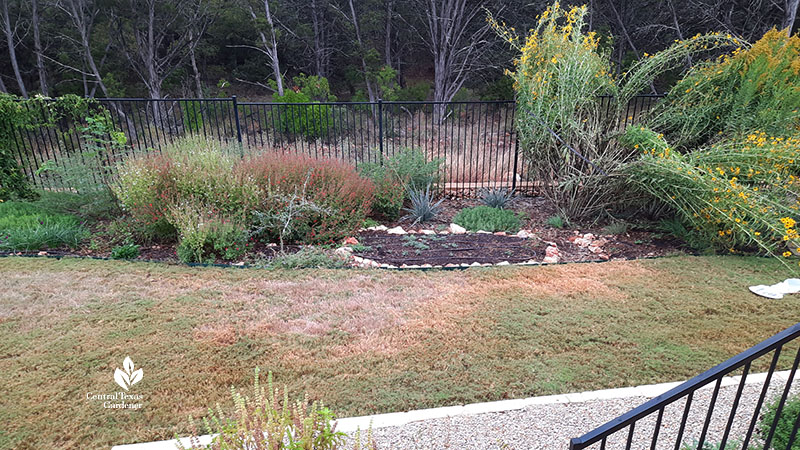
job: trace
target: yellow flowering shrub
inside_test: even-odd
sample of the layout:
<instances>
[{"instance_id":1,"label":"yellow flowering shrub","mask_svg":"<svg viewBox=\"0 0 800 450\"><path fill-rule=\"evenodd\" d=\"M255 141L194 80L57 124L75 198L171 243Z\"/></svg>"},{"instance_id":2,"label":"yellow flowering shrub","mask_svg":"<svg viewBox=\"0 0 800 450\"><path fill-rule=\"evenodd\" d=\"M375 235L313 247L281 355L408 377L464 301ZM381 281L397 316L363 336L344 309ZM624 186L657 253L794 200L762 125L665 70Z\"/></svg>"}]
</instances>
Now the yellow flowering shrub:
<instances>
[{"instance_id":1,"label":"yellow flowering shrub","mask_svg":"<svg viewBox=\"0 0 800 450\"><path fill-rule=\"evenodd\" d=\"M648 124L668 137L669 141L680 148L692 148L705 145L716 140L733 136L741 137L756 129L763 131L771 136L782 136L794 133L800 118L800 36L788 37L785 32L772 29L750 48L742 47L713 61L697 65L671 89L666 100L658 106Z\"/></svg>"},{"instance_id":2,"label":"yellow flowering shrub","mask_svg":"<svg viewBox=\"0 0 800 450\"><path fill-rule=\"evenodd\" d=\"M598 39L594 32L586 31L585 17L587 6L563 8L557 1L538 17L537 25L521 38L514 29L489 16L488 20L499 36L520 53L507 73L513 78L517 99L516 125L521 149L531 174L540 182L541 192L550 199L566 218L579 218L594 215L620 198L618 178L621 166L636 155L614 142L613 135L617 132L618 120L631 98L640 93L656 76L681 64L687 55L722 46L741 44L735 38L717 33L699 36L676 43L668 49L651 57L646 57L618 80L611 73L609 58L599 50ZM612 114L608 114L600 99L604 95L612 96Z\"/></svg>"},{"instance_id":3,"label":"yellow flowering shrub","mask_svg":"<svg viewBox=\"0 0 800 450\"><path fill-rule=\"evenodd\" d=\"M529 31L526 37L520 37L514 29L496 21L490 15L489 20L500 37L520 53L514 61L514 69L506 71L514 80L518 109L516 124L521 149L530 167L530 171L542 185L543 194L550 198L566 217L584 216L603 206L594 193L600 188L596 170L579 158L551 134L548 129L555 131L564 141L600 166L607 166L606 162L614 162L616 155L606 153L612 149L603 140L605 133L598 95L614 94L614 81L609 71L608 58L598 51L598 40L594 32L584 32L586 6L563 9L557 1L539 16L537 26Z\"/></svg>"},{"instance_id":4,"label":"yellow flowering shrub","mask_svg":"<svg viewBox=\"0 0 800 450\"><path fill-rule=\"evenodd\" d=\"M763 132L754 132L740 139L719 142L710 147L683 153L673 150L662 136L642 126L628 128L621 141L641 151L641 158L627 166L626 171L632 183L653 196L671 205L689 229L715 248L725 251L758 251L774 256L790 257L800 247L795 220L800 206L798 202L800 163L798 152L800 145L800 133L787 137L771 137Z\"/></svg>"}]
</instances>

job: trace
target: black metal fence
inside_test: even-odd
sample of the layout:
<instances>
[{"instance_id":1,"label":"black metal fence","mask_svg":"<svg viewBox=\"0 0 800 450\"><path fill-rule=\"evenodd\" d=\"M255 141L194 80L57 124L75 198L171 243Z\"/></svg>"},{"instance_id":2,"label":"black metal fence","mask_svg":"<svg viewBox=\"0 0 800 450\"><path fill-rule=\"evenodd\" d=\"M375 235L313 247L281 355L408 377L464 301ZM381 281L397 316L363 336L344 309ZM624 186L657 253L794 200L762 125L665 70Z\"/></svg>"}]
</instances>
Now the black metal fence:
<instances>
[{"instance_id":1,"label":"black metal fence","mask_svg":"<svg viewBox=\"0 0 800 450\"><path fill-rule=\"evenodd\" d=\"M757 345L580 437L571 440L570 450L581 450L591 448L702 450L760 449L789 450L800 449L800 442L797 438L800 416L796 411L788 412L787 398L797 394L793 384L800 359L800 348L794 349L795 340L800 336L800 322ZM780 367L790 367L788 375L776 372ZM773 415L764 415L767 404L773 411ZM764 374L751 375L763 367L767 369Z\"/></svg>"},{"instance_id":2,"label":"black metal fence","mask_svg":"<svg viewBox=\"0 0 800 450\"><path fill-rule=\"evenodd\" d=\"M298 153L318 157L343 159L355 165L392 156L407 147L419 148L429 157L443 160L444 190L455 195L470 195L485 187L508 187L524 193L533 191L533 184L528 181L519 154L514 124L515 106L513 101L431 102L347 102L290 103L241 102L233 97L204 99L151 99L111 98L98 100L114 129L125 134L127 141L122 148L107 149L104 156L110 166L126 155L137 155L159 150L180 137L191 134L242 144L244 150L250 152L270 151ZM47 169L80 158L87 145L81 124L59 119L53 126L32 130L15 130L16 148L22 168L35 184L46 189L70 189L62 179ZM633 121L657 102L662 96L644 95L632 99L624 116L617 118L622 125ZM611 115L612 101L601 97L601 109ZM48 114L42 107L41 115Z\"/></svg>"}]
</instances>

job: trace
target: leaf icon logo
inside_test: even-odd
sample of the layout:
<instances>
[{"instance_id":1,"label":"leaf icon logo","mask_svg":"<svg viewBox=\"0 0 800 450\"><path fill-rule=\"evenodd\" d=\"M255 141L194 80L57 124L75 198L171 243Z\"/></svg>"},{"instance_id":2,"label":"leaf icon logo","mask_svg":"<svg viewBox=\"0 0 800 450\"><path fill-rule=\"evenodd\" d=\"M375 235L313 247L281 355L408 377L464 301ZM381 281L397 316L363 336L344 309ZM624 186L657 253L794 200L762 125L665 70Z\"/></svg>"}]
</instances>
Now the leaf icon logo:
<instances>
[{"instance_id":1,"label":"leaf icon logo","mask_svg":"<svg viewBox=\"0 0 800 450\"><path fill-rule=\"evenodd\" d=\"M114 373L114 381L126 391L133 385L141 381L143 374L142 369L135 370L134 364L130 357L126 357L123 363L124 370L117 368Z\"/></svg>"}]
</instances>

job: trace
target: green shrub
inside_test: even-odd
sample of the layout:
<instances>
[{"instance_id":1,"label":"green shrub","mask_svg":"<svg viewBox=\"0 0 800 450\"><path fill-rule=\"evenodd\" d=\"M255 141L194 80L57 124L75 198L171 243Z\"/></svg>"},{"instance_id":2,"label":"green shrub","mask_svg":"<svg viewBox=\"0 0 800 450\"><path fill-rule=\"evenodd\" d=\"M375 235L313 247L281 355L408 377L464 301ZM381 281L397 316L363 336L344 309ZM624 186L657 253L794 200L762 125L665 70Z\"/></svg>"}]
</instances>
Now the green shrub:
<instances>
[{"instance_id":1,"label":"green shrub","mask_svg":"<svg viewBox=\"0 0 800 450\"><path fill-rule=\"evenodd\" d=\"M234 169L239 161L238 150L218 142L197 137L189 137L164 148L162 153L126 160L118 169L118 182L113 188L124 210L129 213L135 222L136 234L150 237L169 236L171 229L176 230L179 242L178 256L184 262L207 262L218 258L228 260L239 258L245 249L247 225L245 218L260 202L261 192L254 180L240 174Z\"/></svg>"},{"instance_id":2,"label":"green shrub","mask_svg":"<svg viewBox=\"0 0 800 450\"><path fill-rule=\"evenodd\" d=\"M597 34L586 29L587 6L564 9L556 2L538 17L537 24L526 37L520 37L510 28L489 18L490 22L500 36L519 52L513 72L508 72L514 80L517 100L516 128L519 136L520 150L529 166L528 173L541 183L541 191L558 209L560 214L568 219L585 218L596 214L620 200L625 192L618 181L623 164L635 155L610 139L631 98L645 89L655 77L682 64L686 57L694 53L741 43L734 38L717 34L706 35L679 42L651 58L644 58L617 80L612 74L611 61L601 48ZM611 95L611 113L606 112L607 105L601 103L600 95ZM571 149L576 149L583 157L578 157Z\"/></svg>"},{"instance_id":3,"label":"green shrub","mask_svg":"<svg viewBox=\"0 0 800 450\"><path fill-rule=\"evenodd\" d=\"M402 181L397 178L395 174L376 165L372 167L368 162L365 169L364 164L360 168L360 173L371 180L375 186L375 196L371 210L371 214L377 217L391 220L395 219L399 216L406 197L406 189Z\"/></svg>"},{"instance_id":4,"label":"green shrub","mask_svg":"<svg viewBox=\"0 0 800 450\"><path fill-rule=\"evenodd\" d=\"M378 162L367 162L359 166L359 172L364 176L372 180L376 187L375 201L373 207L373 211L376 215L389 219L397 218L410 190L426 189L429 185L434 191L441 178L441 169L442 161L438 159L428 160L424 153L417 149L407 148L402 150L397 154L384 160L382 164Z\"/></svg>"},{"instance_id":5,"label":"green shrub","mask_svg":"<svg viewBox=\"0 0 800 450\"><path fill-rule=\"evenodd\" d=\"M609 224L602 229L603 234L610 235L619 235L626 234L628 230L628 223L621 221L614 221Z\"/></svg>"},{"instance_id":6,"label":"green shrub","mask_svg":"<svg viewBox=\"0 0 800 450\"><path fill-rule=\"evenodd\" d=\"M291 217L292 234L285 234L285 224L260 225L260 237L314 243L331 243L353 233L359 229L369 211L374 192L372 183L358 175L353 168L341 161L313 159L297 155L262 154L242 159L238 155L239 151L215 142L192 137L164 149L163 153L124 161L119 170L119 184L114 188L124 208L137 223L150 230L149 235L158 230L176 229L179 241L179 257L186 262L205 262L217 258L229 260L239 258L246 249L247 239L254 211L267 215L285 211L292 196L301 192L303 198L320 207L316 211L307 210Z\"/></svg>"},{"instance_id":7,"label":"green shrub","mask_svg":"<svg viewBox=\"0 0 800 450\"><path fill-rule=\"evenodd\" d=\"M769 448L776 450L800 450L800 442L796 439L790 448L788 448L790 438L796 421L800 412L800 396L794 396L787 399L782 409L778 418L772 441ZM758 425L758 432L762 439L766 439L776 418L779 401L776 400L766 406L765 411Z\"/></svg>"},{"instance_id":8,"label":"green shrub","mask_svg":"<svg viewBox=\"0 0 800 450\"><path fill-rule=\"evenodd\" d=\"M165 221L160 221L154 224L147 224L134 219L129 216L122 216L108 224L104 234L111 245L120 245L129 242L137 242L141 244L162 243L171 243L176 241L178 237L175 227L171 224Z\"/></svg>"},{"instance_id":9,"label":"green shrub","mask_svg":"<svg viewBox=\"0 0 800 450\"><path fill-rule=\"evenodd\" d=\"M140 254L140 246L132 243L125 243L127 244L120 245L113 248L111 252L111 259L123 259L128 260L137 258Z\"/></svg>"},{"instance_id":10,"label":"green shrub","mask_svg":"<svg viewBox=\"0 0 800 450\"><path fill-rule=\"evenodd\" d=\"M55 214L31 203L9 201L0 203L0 250L7 251L34 251L46 248L56 248L65 246L76 247L84 240L89 237L89 232L76 217L62 214Z\"/></svg>"},{"instance_id":11,"label":"green shrub","mask_svg":"<svg viewBox=\"0 0 800 450\"><path fill-rule=\"evenodd\" d=\"M291 225L293 232L288 235L284 233L284 240L318 244L332 243L358 231L370 210L375 189L371 181L362 177L350 166L342 161L330 159L314 159L298 155L266 153L243 160L236 168L237 177L252 180L263 194L256 210L262 213L284 215L292 202L296 204L313 204L318 208L309 208L293 217ZM282 234L279 227L268 227L259 231L263 238L276 239Z\"/></svg>"},{"instance_id":12,"label":"green shrub","mask_svg":"<svg viewBox=\"0 0 800 450\"><path fill-rule=\"evenodd\" d=\"M266 268L277 269L318 269L322 268L329 269L336 269L346 267L348 263L348 260L328 250L316 247L308 247L294 253L281 254L269 261Z\"/></svg>"},{"instance_id":13,"label":"green shrub","mask_svg":"<svg viewBox=\"0 0 800 450\"><path fill-rule=\"evenodd\" d=\"M249 247L246 221L243 214L223 216L211 209L201 206L200 202L188 198L187 201L173 206L170 210L170 216L179 235L179 244L177 248L177 254L180 260L187 263L213 263L218 258L224 260L234 260L242 257Z\"/></svg>"},{"instance_id":14,"label":"green shrub","mask_svg":"<svg viewBox=\"0 0 800 450\"><path fill-rule=\"evenodd\" d=\"M259 201L260 191L253 181L238 176L233 169L239 160L239 149L213 140L192 136L177 141L165 147L160 154L153 154L143 157L125 159L118 169L118 182L114 187L114 191L124 210L137 220L146 224L156 224L163 221L171 223L168 213L171 205L191 199L224 215L250 211Z\"/></svg>"},{"instance_id":15,"label":"green shrub","mask_svg":"<svg viewBox=\"0 0 800 450\"><path fill-rule=\"evenodd\" d=\"M301 136L307 138L318 138L327 134L329 125L332 121L332 111L331 106L318 103L323 102L335 101L335 97L331 95L327 79L321 77L301 75L292 78L297 88L285 90L283 97L276 94L272 97L275 102L285 104L285 106L277 108L273 112L272 123L279 123L279 131L296 137ZM299 105L297 103L314 103L316 104Z\"/></svg>"},{"instance_id":16,"label":"green shrub","mask_svg":"<svg viewBox=\"0 0 800 450\"><path fill-rule=\"evenodd\" d=\"M714 250L706 238L695 230L687 228L682 219L674 217L669 219L664 219L659 222L658 227L664 232L669 234L680 241L685 243L688 247L702 254L712 254Z\"/></svg>"},{"instance_id":17,"label":"green shrub","mask_svg":"<svg viewBox=\"0 0 800 450\"><path fill-rule=\"evenodd\" d=\"M310 402L307 397L290 401L287 387L280 389L273 385L272 373L268 373L267 386L261 386L259 378L259 369L255 370L255 378L251 395L242 395L236 389L231 388L233 400L233 414L229 415L218 405L216 410L209 409L209 416L202 421L204 433L216 435L209 446L203 446L194 438L190 448L197 450L204 449L223 450L248 449L300 450L305 449L331 450L344 449L345 433L335 431L334 414L320 402ZM359 436L356 448L367 450L375 449L369 432L366 441L362 443ZM192 420L191 429L195 436L199 434L198 426ZM179 449L186 450L182 444L178 444Z\"/></svg>"},{"instance_id":18,"label":"green shrub","mask_svg":"<svg viewBox=\"0 0 800 450\"><path fill-rule=\"evenodd\" d=\"M17 133L24 133L30 130L38 131L42 129L52 128L61 120L79 121L84 118L93 117L90 113L90 106L96 105L96 100L70 95L66 95L52 99L34 95L30 98L22 98L4 93L0 93L0 129L0 200L5 201L14 198L35 199L37 194L32 188L30 181L23 169L17 161L16 140ZM100 108L101 116L104 111Z\"/></svg>"},{"instance_id":19,"label":"green shrub","mask_svg":"<svg viewBox=\"0 0 800 450\"><path fill-rule=\"evenodd\" d=\"M73 215L86 219L95 220L100 220L111 219L119 215L120 209L116 199L111 191L107 190L90 193L82 193L47 191L39 191L39 197L34 203L44 209L52 212Z\"/></svg>"},{"instance_id":20,"label":"green shrub","mask_svg":"<svg viewBox=\"0 0 800 450\"><path fill-rule=\"evenodd\" d=\"M428 99L431 89L431 83L427 81L417 81L419 82L410 83L405 87L397 90L397 101L424 101Z\"/></svg>"},{"instance_id":21,"label":"green shrub","mask_svg":"<svg viewBox=\"0 0 800 450\"><path fill-rule=\"evenodd\" d=\"M486 206L479 206L471 208L463 209L454 217L453 222L471 231L478 231L480 230L492 232L503 231L511 233L519 230L522 224L520 215L508 210L493 208Z\"/></svg>"},{"instance_id":22,"label":"green shrub","mask_svg":"<svg viewBox=\"0 0 800 450\"><path fill-rule=\"evenodd\" d=\"M657 108L649 122L651 128L632 125L618 141L641 154L640 158L626 166L625 170L634 189L645 193L672 208L681 224L676 234L684 235L689 245L700 249L711 248L725 252L761 252L784 260L800 253L800 236L797 229L800 161L797 157L800 135L797 128L800 117L800 96L797 63L800 53L800 38L772 30L749 49L741 48L713 62L697 65L675 87L664 104Z\"/></svg>"}]
</instances>

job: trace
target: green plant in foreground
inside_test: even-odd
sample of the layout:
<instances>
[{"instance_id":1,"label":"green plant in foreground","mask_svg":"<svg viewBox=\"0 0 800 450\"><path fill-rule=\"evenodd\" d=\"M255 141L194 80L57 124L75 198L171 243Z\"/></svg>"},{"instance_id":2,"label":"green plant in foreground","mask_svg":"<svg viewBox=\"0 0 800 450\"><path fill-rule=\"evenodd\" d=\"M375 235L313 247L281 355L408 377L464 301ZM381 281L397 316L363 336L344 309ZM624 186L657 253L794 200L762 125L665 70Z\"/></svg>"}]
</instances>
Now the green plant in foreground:
<instances>
[{"instance_id":1,"label":"green plant in foreground","mask_svg":"<svg viewBox=\"0 0 800 450\"><path fill-rule=\"evenodd\" d=\"M788 448L789 442L794 425L800 413L800 396L796 395L787 399L778 417L771 444L770 449L779 450L800 450L800 442L796 439L790 448ZM758 432L762 439L766 439L769 433L773 423L775 423L779 401L775 400L767 405L764 413L758 425Z\"/></svg>"},{"instance_id":2,"label":"green plant in foreground","mask_svg":"<svg viewBox=\"0 0 800 450\"><path fill-rule=\"evenodd\" d=\"M196 438L191 439L191 449L228 450L261 449L280 450L335 450L344 448L345 433L335 431L334 416L331 410L318 401L310 402L307 396L291 402L286 386L282 390L274 386L272 373L268 372L267 385L262 387L259 377L259 369L256 368L251 396L244 396L231 386L231 392L234 406L233 414L229 415L218 405L216 410L209 408L208 416L202 420L202 427L207 434L217 434L208 446L202 446ZM357 449L372 450L375 446L369 432L365 443L360 442L360 433L356 445ZM191 419L191 430L195 436L200 433L195 421ZM182 450L187 450L180 442L177 447Z\"/></svg>"},{"instance_id":3,"label":"green plant in foreground","mask_svg":"<svg viewBox=\"0 0 800 450\"><path fill-rule=\"evenodd\" d=\"M65 246L76 247L84 240L89 237L89 232L76 217L68 215L51 213L31 203L17 202L2 202L0 206L0 251L34 251L46 248L56 248Z\"/></svg>"},{"instance_id":4,"label":"green plant in foreground","mask_svg":"<svg viewBox=\"0 0 800 450\"><path fill-rule=\"evenodd\" d=\"M502 209L506 207L513 200L514 190L505 188L488 188L481 191L480 201L483 204L490 207Z\"/></svg>"},{"instance_id":5,"label":"green plant in foreground","mask_svg":"<svg viewBox=\"0 0 800 450\"><path fill-rule=\"evenodd\" d=\"M137 258L140 254L140 246L132 243L125 243L127 244L120 245L113 248L111 252L111 259L123 259L128 260Z\"/></svg>"},{"instance_id":6,"label":"green plant in foreground","mask_svg":"<svg viewBox=\"0 0 800 450\"><path fill-rule=\"evenodd\" d=\"M565 224L564 220L561 216L555 215L553 216L548 217L547 221L546 221L548 225L555 228L560 229L564 228Z\"/></svg>"},{"instance_id":7,"label":"green plant in foreground","mask_svg":"<svg viewBox=\"0 0 800 450\"><path fill-rule=\"evenodd\" d=\"M478 206L471 208L463 209L454 217L453 221L457 224L471 231L477 231L481 230L485 231L494 232L502 231L507 232L515 232L519 230L522 223L520 215L512 211L488 207L489 206Z\"/></svg>"},{"instance_id":8,"label":"green plant in foreground","mask_svg":"<svg viewBox=\"0 0 800 450\"><path fill-rule=\"evenodd\" d=\"M249 245L244 218L240 215L225 216L220 214L212 209L202 207L197 201L188 200L171 208L170 215L179 235L179 243L177 249L177 255L180 260L187 263L213 263L218 258L225 260L234 260L240 258L246 251Z\"/></svg>"},{"instance_id":9,"label":"green plant in foreground","mask_svg":"<svg viewBox=\"0 0 800 450\"><path fill-rule=\"evenodd\" d=\"M408 194L411 204L409 208L405 208L406 214L401 220L413 220L412 225L429 221L436 217L440 211L440 205L444 199L434 202L432 193L430 189L430 184L424 190L418 189L411 189Z\"/></svg>"},{"instance_id":10,"label":"green plant in foreground","mask_svg":"<svg viewBox=\"0 0 800 450\"><path fill-rule=\"evenodd\" d=\"M348 263L347 259L339 256L327 250L317 247L306 247L295 253L280 254L267 263L266 267L272 269L336 269L346 267Z\"/></svg>"}]
</instances>

